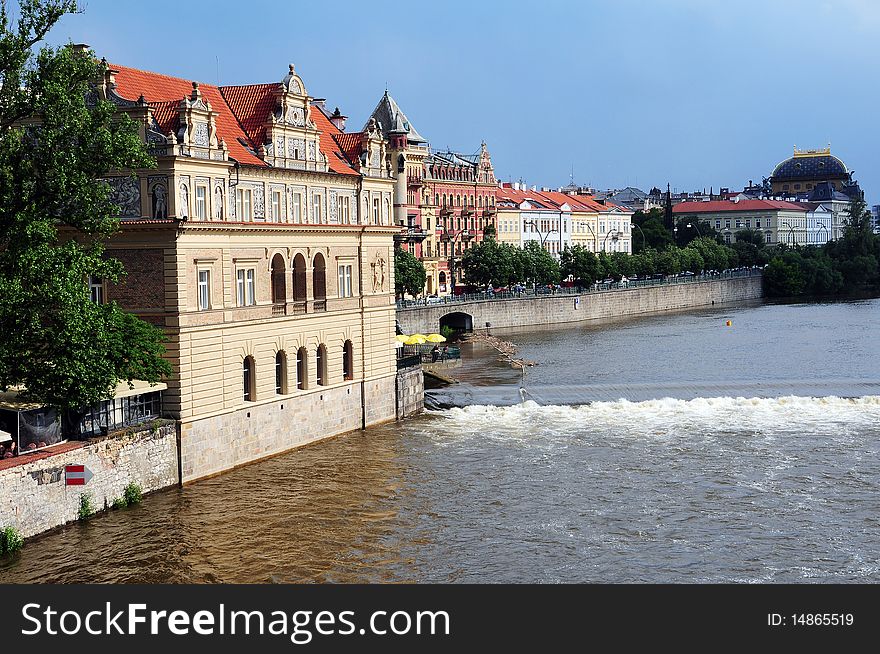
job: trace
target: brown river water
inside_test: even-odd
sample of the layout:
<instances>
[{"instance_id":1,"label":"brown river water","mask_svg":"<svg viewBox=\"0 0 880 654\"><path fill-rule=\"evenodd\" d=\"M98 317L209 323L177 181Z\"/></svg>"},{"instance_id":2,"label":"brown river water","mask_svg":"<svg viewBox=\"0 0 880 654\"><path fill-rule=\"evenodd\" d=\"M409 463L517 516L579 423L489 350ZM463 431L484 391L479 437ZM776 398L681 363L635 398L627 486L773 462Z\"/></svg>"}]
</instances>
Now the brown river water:
<instances>
[{"instance_id":1,"label":"brown river water","mask_svg":"<svg viewBox=\"0 0 880 654\"><path fill-rule=\"evenodd\" d=\"M428 393L432 411L414 419L332 439L201 482L148 496L140 506L101 515L30 540L17 557L0 561L0 582L197 582L879 582L880 571L880 299L826 304L754 304L639 318L610 323L503 333L521 347L520 356L540 363L522 376L481 346L465 347L459 385Z\"/></svg>"}]
</instances>

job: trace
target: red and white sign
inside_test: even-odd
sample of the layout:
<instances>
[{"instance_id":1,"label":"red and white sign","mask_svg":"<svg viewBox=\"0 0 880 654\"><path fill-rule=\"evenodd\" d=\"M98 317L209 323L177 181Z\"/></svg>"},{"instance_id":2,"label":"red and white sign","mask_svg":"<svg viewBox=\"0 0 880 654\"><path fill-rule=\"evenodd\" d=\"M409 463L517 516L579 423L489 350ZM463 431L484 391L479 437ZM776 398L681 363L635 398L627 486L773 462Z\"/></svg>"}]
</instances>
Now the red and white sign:
<instances>
[{"instance_id":1,"label":"red and white sign","mask_svg":"<svg viewBox=\"0 0 880 654\"><path fill-rule=\"evenodd\" d=\"M92 473L86 466L82 465L71 464L65 466L65 484L68 486L81 486L87 484L89 480L93 477Z\"/></svg>"}]
</instances>

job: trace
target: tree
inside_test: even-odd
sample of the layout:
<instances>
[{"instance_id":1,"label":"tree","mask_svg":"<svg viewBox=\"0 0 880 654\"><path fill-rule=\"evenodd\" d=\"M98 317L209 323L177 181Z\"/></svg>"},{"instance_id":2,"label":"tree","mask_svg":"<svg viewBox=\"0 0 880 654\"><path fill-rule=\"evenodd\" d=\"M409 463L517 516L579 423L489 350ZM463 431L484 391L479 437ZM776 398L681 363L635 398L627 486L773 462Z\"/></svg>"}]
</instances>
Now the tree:
<instances>
[{"instance_id":1,"label":"tree","mask_svg":"<svg viewBox=\"0 0 880 654\"><path fill-rule=\"evenodd\" d=\"M788 263L777 257L772 260L765 269L763 279L766 292L768 296L784 297L789 296L794 296L802 294L805 288L805 281L798 266L792 263Z\"/></svg>"},{"instance_id":2,"label":"tree","mask_svg":"<svg viewBox=\"0 0 880 654\"><path fill-rule=\"evenodd\" d=\"M504 286L516 280L516 248L506 243L499 243L493 239L489 239L475 245L468 249L461 258L461 267L469 283L484 287L488 285L499 286Z\"/></svg>"},{"instance_id":3,"label":"tree","mask_svg":"<svg viewBox=\"0 0 880 654\"><path fill-rule=\"evenodd\" d=\"M553 256L536 241L529 241L522 249L518 249L516 255L520 262L518 269L519 275L512 281L534 282L542 285L559 283L560 277L560 266Z\"/></svg>"},{"instance_id":4,"label":"tree","mask_svg":"<svg viewBox=\"0 0 880 654\"><path fill-rule=\"evenodd\" d=\"M423 264L414 255L396 246L394 254L395 278L395 292L398 297L402 297L407 293L415 298L422 293L426 283L426 272Z\"/></svg>"},{"instance_id":5,"label":"tree","mask_svg":"<svg viewBox=\"0 0 880 654\"><path fill-rule=\"evenodd\" d=\"M118 207L114 205L109 184L101 180L112 171L154 167L133 121L116 114L113 104L94 98L94 83L104 75L104 66L90 53L70 47L34 49L63 15L77 11L76 0L19 0L19 19L14 25L3 2L0 13L0 265L0 388L22 387L25 398L60 409L81 409L112 396L118 382L139 379L154 383L172 371L162 356L164 335L158 329L121 310L115 303L92 303L87 281L91 275L116 284L124 274L121 264L107 255L102 244L118 229Z\"/></svg>"},{"instance_id":6,"label":"tree","mask_svg":"<svg viewBox=\"0 0 880 654\"><path fill-rule=\"evenodd\" d=\"M572 277L578 287L590 287L600 276L599 261L595 254L583 246L576 245L564 249L561 254L561 273L563 277Z\"/></svg>"},{"instance_id":7,"label":"tree","mask_svg":"<svg viewBox=\"0 0 880 654\"><path fill-rule=\"evenodd\" d=\"M737 231L735 234L736 243L743 243L752 244L759 248L763 248L765 245L764 233L760 230L747 228Z\"/></svg>"},{"instance_id":8,"label":"tree","mask_svg":"<svg viewBox=\"0 0 880 654\"><path fill-rule=\"evenodd\" d=\"M665 217L663 209L655 207L647 212L638 209L632 216L632 223L642 230L633 230L633 253L637 254L648 248L661 250L673 243L673 234L664 226Z\"/></svg>"},{"instance_id":9,"label":"tree","mask_svg":"<svg viewBox=\"0 0 880 654\"><path fill-rule=\"evenodd\" d=\"M718 232L706 221L701 221L696 218L680 218L677 223L677 228L675 234L675 244L679 247L685 247L690 244L693 240L700 238L717 240L718 236Z\"/></svg>"},{"instance_id":10,"label":"tree","mask_svg":"<svg viewBox=\"0 0 880 654\"><path fill-rule=\"evenodd\" d=\"M485 226L483 230L483 235L485 239L495 239L497 235L497 231L495 226L490 223Z\"/></svg>"}]
</instances>

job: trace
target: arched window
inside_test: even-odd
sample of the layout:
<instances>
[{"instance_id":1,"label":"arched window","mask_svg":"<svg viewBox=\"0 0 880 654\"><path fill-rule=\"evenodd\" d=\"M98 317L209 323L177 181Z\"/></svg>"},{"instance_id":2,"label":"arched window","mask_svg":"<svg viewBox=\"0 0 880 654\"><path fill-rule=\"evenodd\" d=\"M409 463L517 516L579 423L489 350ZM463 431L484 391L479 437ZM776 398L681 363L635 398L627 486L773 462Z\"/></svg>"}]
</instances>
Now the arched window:
<instances>
[{"instance_id":1,"label":"arched window","mask_svg":"<svg viewBox=\"0 0 880 654\"><path fill-rule=\"evenodd\" d=\"M276 394L287 394L287 358L286 354L283 350L276 353L275 370L275 386Z\"/></svg>"},{"instance_id":2,"label":"arched window","mask_svg":"<svg viewBox=\"0 0 880 654\"><path fill-rule=\"evenodd\" d=\"M343 375L345 380L354 380L354 374L353 343L349 340L344 342L343 351Z\"/></svg>"},{"instance_id":3,"label":"arched window","mask_svg":"<svg viewBox=\"0 0 880 654\"><path fill-rule=\"evenodd\" d=\"M315 303L315 311L326 311L326 266L324 257L321 253L317 253L313 261L313 292Z\"/></svg>"},{"instance_id":4,"label":"arched window","mask_svg":"<svg viewBox=\"0 0 880 654\"><path fill-rule=\"evenodd\" d=\"M284 259L280 253L273 256L271 268L272 292L272 300L273 304L283 306L286 302L286 272Z\"/></svg>"},{"instance_id":5,"label":"arched window","mask_svg":"<svg viewBox=\"0 0 880 654\"><path fill-rule=\"evenodd\" d=\"M246 402L251 402L255 400L255 368L253 356L246 356L243 362L243 400Z\"/></svg>"},{"instance_id":6,"label":"arched window","mask_svg":"<svg viewBox=\"0 0 880 654\"><path fill-rule=\"evenodd\" d=\"M300 347L297 352L297 390L306 390L308 387L308 364L307 351L305 347Z\"/></svg>"},{"instance_id":7,"label":"arched window","mask_svg":"<svg viewBox=\"0 0 880 654\"><path fill-rule=\"evenodd\" d=\"M435 194L435 205L439 205L439 194Z\"/></svg>"},{"instance_id":8,"label":"arched window","mask_svg":"<svg viewBox=\"0 0 880 654\"><path fill-rule=\"evenodd\" d=\"M307 271L306 258L301 254L297 254L294 259L293 270L293 293L295 302L305 302L307 299Z\"/></svg>"},{"instance_id":9,"label":"arched window","mask_svg":"<svg viewBox=\"0 0 880 654\"><path fill-rule=\"evenodd\" d=\"M320 386L324 386L328 385L327 364L327 352L325 344L320 344L317 349L316 358L317 380L317 384Z\"/></svg>"}]
</instances>

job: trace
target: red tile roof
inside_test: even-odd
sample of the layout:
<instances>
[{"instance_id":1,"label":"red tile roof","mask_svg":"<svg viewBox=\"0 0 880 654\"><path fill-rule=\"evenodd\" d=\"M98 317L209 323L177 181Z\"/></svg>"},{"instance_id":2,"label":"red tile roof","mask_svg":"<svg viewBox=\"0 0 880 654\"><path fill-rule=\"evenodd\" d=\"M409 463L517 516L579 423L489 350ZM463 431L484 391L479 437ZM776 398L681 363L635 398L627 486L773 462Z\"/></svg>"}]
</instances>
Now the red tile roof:
<instances>
[{"instance_id":1,"label":"red tile roof","mask_svg":"<svg viewBox=\"0 0 880 654\"><path fill-rule=\"evenodd\" d=\"M217 113L217 136L226 141L231 157L241 163L264 167L268 165L254 153L265 143L266 125L275 108L275 92L279 83L223 87L198 83L203 97ZM154 115L164 133L176 130L178 118L177 108L181 100L192 93L192 81L112 64L111 69L118 71L115 77L118 94L127 99L137 100L142 94L154 109ZM311 116L320 132L320 150L327 157L329 170L337 174L357 175L356 171L350 166L341 146L333 138L337 135L348 136L336 128L318 107L312 107Z\"/></svg>"},{"instance_id":2,"label":"red tile roof","mask_svg":"<svg viewBox=\"0 0 880 654\"><path fill-rule=\"evenodd\" d=\"M334 139L334 135L339 135L344 134L334 126L319 107L313 107L311 113L311 117L320 133L320 146L321 150L327 157L329 169L334 173L356 175L358 174L347 162L346 156L341 152L339 147Z\"/></svg>"},{"instance_id":3,"label":"red tile roof","mask_svg":"<svg viewBox=\"0 0 880 654\"><path fill-rule=\"evenodd\" d=\"M363 132L358 132L354 133L338 132L332 136L341 150L346 156L349 162L353 164L358 161L363 150Z\"/></svg>"},{"instance_id":4,"label":"red tile roof","mask_svg":"<svg viewBox=\"0 0 880 654\"><path fill-rule=\"evenodd\" d=\"M265 144L266 140L266 123L270 115L275 111L276 101L274 93L280 84L260 84L241 86L223 86L220 90L233 113L253 144L257 146Z\"/></svg>"},{"instance_id":5,"label":"red tile roof","mask_svg":"<svg viewBox=\"0 0 880 654\"><path fill-rule=\"evenodd\" d=\"M803 207L790 202L769 200L742 200L738 202L729 201L689 202L679 203L673 207L673 213L704 213L762 211L773 210L804 211Z\"/></svg>"},{"instance_id":6,"label":"red tile roof","mask_svg":"<svg viewBox=\"0 0 880 654\"><path fill-rule=\"evenodd\" d=\"M137 100L142 94L148 102L158 107L163 118L168 124L173 102L179 103L184 97L189 97L193 90L191 81L118 65L111 65L111 69L117 71L115 78L118 94L127 99ZM217 87L212 85L199 83L199 88L204 99L210 103L213 110L217 112L217 128L218 138L225 140L231 157L242 163L264 167L268 165L239 141L240 137L255 151L254 144L249 139ZM157 115L157 122L165 129Z\"/></svg>"}]
</instances>

